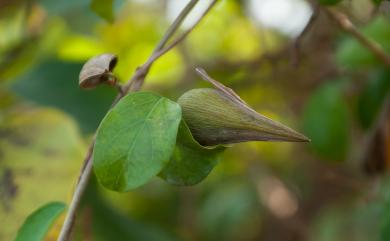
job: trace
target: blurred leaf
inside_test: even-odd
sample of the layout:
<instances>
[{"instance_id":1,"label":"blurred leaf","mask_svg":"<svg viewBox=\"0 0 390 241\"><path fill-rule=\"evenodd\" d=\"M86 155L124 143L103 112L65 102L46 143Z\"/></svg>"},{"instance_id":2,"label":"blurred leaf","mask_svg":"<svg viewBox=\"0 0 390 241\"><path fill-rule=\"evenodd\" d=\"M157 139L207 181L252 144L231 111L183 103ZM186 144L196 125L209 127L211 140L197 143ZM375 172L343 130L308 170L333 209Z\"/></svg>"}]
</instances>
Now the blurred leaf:
<instances>
[{"instance_id":1,"label":"blurred leaf","mask_svg":"<svg viewBox=\"0 0 390 241\"><path fill-rule=\"evenodd\" d=\"M18 232L15 241L39 241L43 240L43 239L55 220L64 210L66 206L65 204L57 202L53 202L45 205L40 208L29 215Z\"/></svg>"},{"instance_id":2,"label":"blurred leaf","mask_svg":"<svg viewBox=\"0 0 390 241\"><path fill-rule=\"evenodd\" d=\"M49 14L54 15L62 14L66 12L70 12L75 10L79 8L88 6L88 4L90 0L70 0L62 1L42 0L38 0L37 2L43 6L47 11Z\"/></svg>"},{"instance_id":3,"label":"blurred leaf","mask_svg":"<svg viewBox=\"0 0 390 241\"><path fill-rule=\"evenodd\" d=\"M0 62L3 57L2 55L8 50L13 47L19 44L21 40L25 35L22 22L23 23L24 19L25 11L23 7L22 1L14 1L15 6L10 6L0 9L0 47L1 45L0 52Z\"/></svg>"},{"instance_id":4,"label":"blurred leaf","mask_svg":"<svg viewBox=\"0 0 390 241\"><path fill-rule=\"evenodd\" d=\"M363 205L352 205L337 207L326 208L324 211L319 213L310 231L309 240L312 241L343 241L347 240L360 241L380 241L380 219L377 218L383 215L383 204L373 202Z\"/></svg>"},{"instance_id":5,"label":"blurred leaf","mask_svg":"<svg viewBox=\"0 0 390 241\"><path fill-rule=\"evenodd\" d=\"M80 124L81 128L86 132L90 132L95 131L99 123L109 108L112 101L115 97L116 93L114 89L107 86L102 86L97 88L92 91L81 90L78 85L78 76L83 64L75 63L68 63L55 60L49 60L41 64L34 69L26 73L15 81L11 88L16 94L27 99L42 105L53 106L63 110L74 116Z\"/></svg>"},{"instance_id":6,"label":"blurred leaf","mask_svg":"<svg viewBox=\"0 0 390 241\"><path fill-rule=\"evenodd\" d=\"M342 94L342 82L335 82L327 83L315 91L310 98L304 110L303 125L305 132L311 140L311 146L313 150L323 157L335 161L340 161L345 159L348 150L349 142L349 131L348 108L344 102Z\"/></svg>"},{"instance_id":7,"label":"blurred leaf","mask_svg":"<svg viewBox=\"0 0 390 241\"><path fill-rule=\"evenodd\" d=\"M43 33L41 35L34 37L30 37L25 39L17 45L10 49L2 56L0 54L0 80L9 80L14 79L19 75L23 74L28 71L38 63L42 58L46 57L53 52L57 45L63 37L66 32L66 28L65 23L62 19L56 18L48 22Z\"/></svg>"},{"instance_id":8,"label":"blurred leaf","mask_svg":"<svg viewBox=\"0 0 390 241\"><path fill-rule=\"evenodd\" d=\"M342 1L343 0L319 0L320 4L325 5L334 5Z\"/></svg>"},{"instance_id":9,"label":"blurred leaf","mask_svg":"<svg viewBox=\"0 0 390 241\"><path fill-rule=\"evenodd\" d=\"M103 120L97 132L96 141L93 155L94 163L94 169L100 183L107 188L118 191L128 191L144 184L160 172L167 163L174 149L178 128L181 118L181 108L177 103L173 102L166 98L147 92L138 92L124 97L120 101L106 116Z\"/></svg>"},{"instance_id":10,"label":"blurred leaf","mask_svg":"<svg viewBox=\"0 0 390 241\"><path fill-rule=\"evenodd\" d=\"M194 185L200 182L205 178L206 178L211 171L218 162L218 155L226 149L221 146L210 148L203 147L194 139L186 123L182 120L179 126L178 134L176 142L176 146L169 162L160 174L160 176L170 184L179 185Z\"/></svg>"},{"instance_id":11,"label":"blurred leaf","mask_svg":"<svg viewBox=\"0 0 390 241\"><path fill-rule=\"evenodd\" d=\"M113 22L114 18L113 8L113 4L114 0L92 0L91 5L91 9L96 12L96 13L107 21L109 22Z\"/></svg>"},{"instance_id":12,"label":"blurred leaf","mask_svg":"<svg viewBox=\"0 0 390 241\"><path fill-rule=\"evenodd\" d=\"M377 65L381 65L383 63L375 57L366 47L361 45L354 37L348 36L345 40L341 42L336 54L336 58L337 62L344 66L351 68L368 67L373 67ZM377 17L361 30L363 34L380 44L386 52L390 53L390 20L385 17Z\"/></svg>"},{"instance_id":13,"label":"blurred leaf","mask_svg":"<svg viewBox=\"0 0 390 241\"><path fill-rule=\"evenodd\" d=\"M29 214L38 207L52 200L56 200L67 203L73 185L77 179L81 165L86 149L74 121L61 112L51 109L35 109L20 108L7 111L0 120L0 223L5 224L0 227L0 240L13 240L18 229Z\"/></svg>"},{"instance_id":14,"label":"blurred leaf","mask_svg":"<svg viewBox=\"0 0 390 241\"><path fill-rule=\"evenodd\" d=\"M57 50L57 54L60 59L70 61L80 62L88 60L92 56L94 56L106 52L105 50L99 41L95 39L81 35L72 35L64 38L62 42L59 46Z\"/></svg>"},{"instance_id":15,"label":"blurred leaf","mask_svg":"<svg viewBox=\"0 0 390 241\"><path fill-rule=\"evenodd\" d=\"M322 210L318 215L310 232L310 241L343 241L347 240L360 241L388 241L390 237L390 180L388 174L380 178L376 184L371 183L366 187L371 188L375 187L374 194L372 189L367 192L360 193L358 200L352 202L336 202L337 207L334 205ZM380 183L380 187L375 185Z\"/></svg>"},{"instance_id":16,"label":"blurred leaf","mask_svg":"<svg viewBox=\"0 0 390 241\"><path fill-rule=\"evenodd\" d=\"M364 88L362 93L359 98L358 107L358 113L359 119L361 123L364 128L369 128L373 123L376 119L383 103L389 93L390 87L390 71L382 70L375 73L373 77L369 80Z\"/></svg>"}]
</instances>

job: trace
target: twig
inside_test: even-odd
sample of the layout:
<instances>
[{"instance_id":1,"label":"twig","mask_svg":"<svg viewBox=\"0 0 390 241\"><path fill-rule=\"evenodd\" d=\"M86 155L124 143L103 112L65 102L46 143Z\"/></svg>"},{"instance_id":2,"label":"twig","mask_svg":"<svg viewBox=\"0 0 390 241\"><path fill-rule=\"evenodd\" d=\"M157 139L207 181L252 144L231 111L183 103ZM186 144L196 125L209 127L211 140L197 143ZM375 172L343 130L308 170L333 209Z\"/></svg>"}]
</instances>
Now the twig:
<instances>
[{"instance_id":1,"label":"twig","mask_svg":"<svg viewBox=\"0 0 390 241\"><path fill-rule=\"evenodd\" d=\"M388 67L390 66L390 55L387 54L380 44L369 38L361 33L349 19L346 15L333 9L326 9L326 11L331 18L336 22L341 29L350 34L354 37L363 45L369 50Z\"/></svg>"},{"instance_id":2,"label":"twig","mask_svg":"<svg viewBox=\"0 0 390 241\"><path fill-rule=\"evenodd\" d=\"M218 0L213 0L208 7L203 13L200 17L193 25L193 26L188 29L183 33L175 40L173 42L163 49L159 51L151 58L152 60L153 61L163 55L170 50L187 37L189 33L193 31L200 22L208 13L216 3L217 1Z\"/></svg>"},{"instance_id":3,"label":"twig","mask_svg":"<svg viewBox=\"0 0 390 241\"><path fill-rule=\"evenodd\" d=\"M93 141L89 147L87 155L84 161L84 165L82 168L78 181L77 185L75 190L64 222L59 236L57 241L65 241L69 240L76 216L76 212L78 208L83 194L87 186L90 177L92 172L92 157L93 149L95 141Z\"/></svg>"},{"instance_id":4,"label":"twig","mask_svg":"<svg viewBox=\"0 0 390 241\"><path fill-rule=\"evenodd\" d=\"M361 145L362 147L360 150L359 156L361 159L358 163L363 163L369 159L370 153L371 148L373 148L375 144L375 138L378 133L380 133L381 129L385 127L389 118L390 112L390 97L388 97L384 102L378 113L378 115L373 125L364 138Z\"/></svg>"},{"instance_id":5,"label":"twig","mask_svg":"<svg viewBox=\"0 0 390 241\"><path fill-rule=\"evenodd\" d=\"M189 34L204 17L218 0L213 1L205 12L197 21L194 25L175 40L167 47L165 49L164 47L180 26L182 22L188 15L199 0L191 0L181 12L177 18L169 28L147 61L136 70L134 74L122 88L122 89L113 102L111 108L115 106L119 101L123 97L130 92L137 91L141 88L145 78L148 73L150 68L156 60L178 44ZM95 141L94 139L89 147L88 152L84 161L84 165L81 171L78 183L74 192L71 203L59 236L57 241L68 241L70 237L78 208L83 194L86 188L92 172L92 155Z\"/></svg>"},{"instance_id":6,"label":"twig","mask_svg":"<svg viewBox=\"0 0 390 241\"><path fill-rule=\"evenodd\" d=\"M166 44L169 40L174 34L181 25L182 22L184 21L188 14L193 8L197 3L200 0L191 0L185 7L172 24L168 29L163 37L158 44L153 52L153 54L161 50Z\"/></svg>"},{"instance_id":7,"label":"twig","mask_svg":"<svg viewBox=\"0 0 390 241\"><path fill-rule=\"evenodd\" d=\"M128 86L125 86L125 91L138 91L143 84L143 82L152 64L160 57L173 48L186 38L189 33L194 29L207 14L216 3L219 0L213 0L208 7L194 24L188 29L179 36L167 46L154 52L142 67L140 67L139 72L139 76L134 76L132 80L130 81Z\"/></svg>"},{"instance_id":8,"label":"twig","mask_svg":"<svg viewBox=\"0 0 390 241\"><path fill-rule=\"evenodd\" d=\"M300 54L301 44L303 39L310 30L314 24L319 15L319 11L320 9L318 3L313 3L313 12L308 22L305 27L299 35L293 42L292 45L292 62L291 62L294 67L298 66L300 58Z\"/></svg>"}]
</instances>

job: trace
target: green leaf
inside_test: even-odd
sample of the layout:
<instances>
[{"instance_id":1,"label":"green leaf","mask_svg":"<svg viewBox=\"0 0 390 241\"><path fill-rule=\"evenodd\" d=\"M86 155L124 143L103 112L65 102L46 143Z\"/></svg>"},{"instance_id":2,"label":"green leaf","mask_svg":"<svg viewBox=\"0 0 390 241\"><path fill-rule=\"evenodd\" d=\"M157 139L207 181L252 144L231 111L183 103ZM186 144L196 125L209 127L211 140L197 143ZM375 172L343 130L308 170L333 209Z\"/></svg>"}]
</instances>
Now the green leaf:
<instances>
[{"instance_id":1,"label":"green leaf","mask_svg":"<svg viewBox=\"0 0 390 241\"><path fill-rule=\"evenodd\" d=\"M200 182L205 178L206 178L211 171L218 162L218 155L227 148L221 146L213 147L205 147L199 144L193 137L186 123L182 119L179 129L175 149L169 163L159 175L170 184L179 185L194 185Z\"/></svg>"},{"instance_id":2,"label":"green leaf","mask_svg":"<svg viewBox=\"0 0 390 241\"><path fill-rule=\"evenodd\" d=\"M361 123L364 128L369 128L373 123L377 117L379 111L384 101L388 95L390 90L390 71L378 71L373 77L373 78L369 80L364 88L362 93L359 98L358 105L358 113L359 119Z\"/></svg>"},{"instance_id":3,"label":"green leaf","mask_svg":"<svg viewBox=\"0 0 390 241\"><path fill-rule=\"evenodd\" d=\"M58 202L52 202L43 206L29 215L19 230L15 241L39 241L43 239L53 223L59 215L63 212L65 208L65 204Z\"/></svg>"},{"instance_id":4,"label":"green leaf","mask_svg":"<svg viewBox=\"0 0 390 241\"><path fill-rule=\"evenodd\" d=\"M102 185L109 189L120 191L127 191L138 187L144 184L154 176L158 174L169 161L171 155L174 150L178 128L181 118L181 109L178 104L156 94L144 92L140 92L128 95L121 100L106 116L103 120L97 132L96 141L93 155L94 161L94 169L98 179Z\"/></svg>"},{"instance_id":5,"label":"green leaf","mask_svg":"<svg viewBox=\"0 0 390 241\"><path fill-rule=\"evenodd\" d=\"M333 5L337 4L343 0L319 0L320 4L323 5Z\"/></svg>"},{"instance_id":6,"label":"green leaf","mask_svg":"<svg viewBox=\"0 0 390 241\"><path fill-rule=\"evenodd\" d=\"M91 5L91 9L97 14L104 19L109 22L113 22L114 18L113 8L113 4L114 0L92 0Z\"/></svg>"},{"instance_id":7,"label":"green leaf","mask_svg":"<svg viewBox=\"0 0 390 241\"><path fill-rule=\"evenodd\" d=\"M312 149L320 155L330 160L339 161L343 160L346 156L348 149L349 137L348 109L342 97L342 87L341 83L335 82L331 82L320 87L310 98L305 108L303 123L305 132L312 140L311 144Z\"/></svg>"},{"instance_id":8,"label":"green leaf","mask_svg":"<svg viewBox=\"0 0 390 241\"><path fill-rule=\"evenodd\" d=\"M384 64L369 50L354 38L349 36L345 40L341 42L336 54L336 59L339 64L349 68L372 67ZM387 18L383 17L377 17L361 30L363 34L379 44L386 52L390 52L390 22Z\"/></svg>"}]
</instances>

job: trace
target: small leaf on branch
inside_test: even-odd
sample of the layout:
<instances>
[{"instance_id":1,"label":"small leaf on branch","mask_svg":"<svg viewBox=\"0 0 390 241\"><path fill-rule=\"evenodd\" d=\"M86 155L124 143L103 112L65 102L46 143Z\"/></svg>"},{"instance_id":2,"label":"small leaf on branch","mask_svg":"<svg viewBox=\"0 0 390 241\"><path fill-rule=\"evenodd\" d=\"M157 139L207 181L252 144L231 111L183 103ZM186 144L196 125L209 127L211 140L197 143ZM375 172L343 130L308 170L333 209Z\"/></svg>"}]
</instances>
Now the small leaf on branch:
<instances>
[{"instance_id":1,"label":"small leaf on branch","mask_svg":"<svg viewBox=\"0 0 390 241\"><path fill-rule=\"evenodd\" d=\"M219 156L226 148L222 146L210 147L205 147L199 144L193 137L186 123L182 120L179 128L176 145L175 149L170 161L160 174L160 176L170 184L179 185L194 185L200 182L205 178L206 178L211 171L218 162Z\"/></svg>"},{"instance_id":2,"label":"small leaf on branch","mask_svg":"<svg viewBox=\"0 0 390 241\"><path fill-rule=\"evenodd\" d=\"M178 104L165 98L152 93L144 92L139 92L125 96L106 116L103 120L97 132L96 141L93 156L93 161L94 169L98 179L102 185L109 189L117 191L128 191L144 184L161 171L168 162L175 147L177 133L181 117L181 109Z\"/></svg>"},{"instance_id":3,"label":"small leaf on branch","mask_svg":"<svg viewBox=\"0 0 390 241\"><path fill-rule=\"evenodd\" d=\"M65 204L57 202L52 202L43 206L29 215L19 230L15 239L15 241L39 241L43 240L46 234L58 216L63 212L65 208Z\"/></svg>"},{"instance_id":4,"label":"small leaf on branch","mask_svg":"<svg viewBox=\"0 0 390 241\"><path fill-rule=\"evenodd\" d=\"M79 79L79 87L88 89L93 88L102 83L106 83L111 85L115 85L117 80L115 76L114 76L112 72L116 65L117 61L117 56L109 53L105 53L97 56L95 56L88 60L83 66L80 72Z\"/></svg>"}]
</instances>

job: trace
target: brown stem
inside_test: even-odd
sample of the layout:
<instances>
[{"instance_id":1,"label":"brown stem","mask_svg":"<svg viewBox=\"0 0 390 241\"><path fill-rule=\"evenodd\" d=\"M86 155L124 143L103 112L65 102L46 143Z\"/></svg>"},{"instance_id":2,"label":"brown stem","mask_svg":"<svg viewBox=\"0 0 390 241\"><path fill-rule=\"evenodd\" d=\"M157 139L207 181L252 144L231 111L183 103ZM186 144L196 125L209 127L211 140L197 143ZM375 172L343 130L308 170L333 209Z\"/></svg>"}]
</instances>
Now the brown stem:
<instances>
[{"instance_id":1,"label":"brown stem","mask_svg":"<svg viewBox=\"0 0 390 241\"><path fill-rule=\"evenodd\" d=\"M213 0L208 7L199 18L193 25L174 40L167 46L154 52L149 58L144 65L139 68L139 76L134 76L132 80L130 81L128 86L124 86L127 91L138 91L143 84L145 77L149 71L151 66L156 60L176 46L186 38L190 32L192 32L200 22L203 19L216 3L219 0Z\"/></svg>"},{"instance_id":2,"label":"brown stem","mask_svg":"<svg viewBox=\"0 0 390 241\"><path fill-rule=\"evenodd\" d=\"M208 7L203 13L200 17L192 26L179 36L179 37L166 47L155 53L155 55L150 59L153 61L163 55L185 39L188 35L189 33L193 31L200 22L208 13L215 4L216 4L217 0L213 0Z\"/></svg>"},{"instance_id":3,"label":"brown stem","mask_svg":"<svg viewBox=\"0 0 390 241\"><path fill-rule=\"evenodd\" d=\"M200 0L191 0L181 12L168 29L165 34L156 47L153 52L154 53L155 53L162 49L166 44L169 40L174 34L181 25L183 21L184 21L188 14L193 8L197 3Z\"/></svg>"},{"instance_id":4,"label":"brown stem","mask_svg":"<svg viewBox=\"0 0 390 241\"><path fill-rule=\"evenodd\" d=\"M380 44L369 38L361 33L356 27L349 19L346 15L340 12L333 9L326 9L326 11L331 18L336 22L341 29L350 34L354 37L363 45L374 54L377 58L381 60L385 65L390 67L390 55L386 53L386 52Z\"/></svg>"},{"instance_id":5,"label":"brown stem","mask_svg":"<svg viewBox=\"0 0 390 241\"><path fill-rule=\"evenodd\" d=\"M308 22L305 27L296 39L293 41L292 46L292 66L297 67L300 61L301 49L302 40L303 40L306 35L311 29L317 19L319 15L319 5L315 3L313 3L313 12Z\"/></svg>"},{"instance_id":6,"label":"brown stem","mask_svg":"<svg viewBox=\"0 0 390 241\"><path fill-rule=\"evenodd\" d=\"M122 88L121 91L113 102L111 108L115 106L119 101L123 97L130 92L137 91L141 88L145 78L154 62L160 57L182 41L195 27L204 17L214 5L217 0L214 0L209 7L193 26L171 43L168 47L164 48L169 39L173 36L180 26L182 22L189 14L198 0L193 0L189 2L169 28L147 61L135 71L134 75L129 80ZM68 241L70 237L76 216L76 212L79 206L83 194L86 188L92 172L92 155L95 141L93 141L89 147L79 179L75 190L59 236L57 241Z\"/></svg>"}]
</instances>

